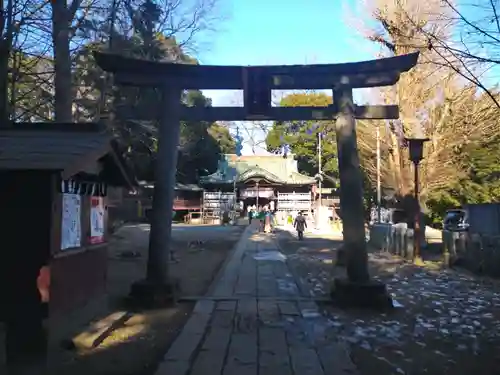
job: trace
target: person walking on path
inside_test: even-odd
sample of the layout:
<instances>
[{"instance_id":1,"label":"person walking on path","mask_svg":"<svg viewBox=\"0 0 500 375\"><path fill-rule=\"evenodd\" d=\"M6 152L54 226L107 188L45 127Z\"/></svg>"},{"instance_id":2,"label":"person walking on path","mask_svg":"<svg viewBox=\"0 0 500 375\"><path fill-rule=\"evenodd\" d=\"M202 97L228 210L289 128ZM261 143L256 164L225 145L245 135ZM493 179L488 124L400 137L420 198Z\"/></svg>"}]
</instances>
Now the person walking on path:
<instances>
[{"instance_id":1,"label":"person walking on path","mask_svg":"<svg viewBox=\"0 0 500 375\"><path fill-rule=\"evenodd\" d=\"M307 229L307 225L305 217L303 216L301 211L299 211L296 218L295 217L294 226L297 231L299 240L303 240L303 234L306 227Z\"/></svg>"},{"instance_id":2,"label":"person walking on path","mask_svg":"<svg viewBox=\"0 0 500 375\"><path fill-rule=\"evenodd\" d=\"M259 209L256 215L256 218L259 222L259 232L263 232L264 230L264 229L265 211L261 208L263 207L259 207Z\"/></svg>"},{"instance_id":3,"label":"person walking on path","mask_svg":"<svg viewBox=\"0 0 500 375\"><path fill-rule=\"evenodd\" d=\"M254 214L253 209L251 206L247 206L247 212L249 223L250 224L252 223L252 219Z\"/></svg>"},{"instance_id":4,"label":"person walking on path","mask_svg":"<svg viewBox=\"0 0 500 375\"><path fill-rule=\"evenodd\" d=\"M264 232L267 233L271 233L272 231L272 212L266 207L265 211L264 224Z\"/></svg>"}]
</instances>

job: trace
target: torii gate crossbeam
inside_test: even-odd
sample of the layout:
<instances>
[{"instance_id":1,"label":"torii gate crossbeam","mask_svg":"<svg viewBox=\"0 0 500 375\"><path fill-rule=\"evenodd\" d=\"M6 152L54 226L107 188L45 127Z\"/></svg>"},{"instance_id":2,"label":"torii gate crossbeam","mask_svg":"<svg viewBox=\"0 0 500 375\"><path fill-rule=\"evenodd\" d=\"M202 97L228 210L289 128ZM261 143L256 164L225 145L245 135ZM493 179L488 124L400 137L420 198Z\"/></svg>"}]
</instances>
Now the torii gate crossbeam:
<instances>
[{"instance_id":1,"label":"torii gate crossbeam","mask_svg":"<svg viewBox=\"0 0 500 375\"><path fill-rule=\"evenodd\" d=\"M341 191L340 196L344 235L344 242L348 280L336 280L337 296L344 300L356 299L363 304L383 303L387 300L385 286L369 279L365 237L362 177L356 141L355 119L398 119L399 113L398 106L355 106L352 95L354 88L389 86L397 83L401 73L407 72L416 65L419 54L415 53L389 58L354 63L310 65L276 66L211 66L164 63L128 58L118 55L98 52L94 54L98 65L104 70L113 74L115 84L154 87L160 88L163 95L161 108L150 108L149 115L160 120L158 152L155 174L155 186L151 227L147 279L135 287L156 299L155 293L168 290L168 258L171 235L172 213L180 120L202 120L206 121L225 120L233 121L258 120L335 120ZM244 107L187 107L180 105L181 92L188 89L242 89L244 93ZM271 91L277 89L331 89L333 93L333 105L326 107L271 107ZM134 118L134 112L120 107L118 117Z\"/></svg>"}]
</instances>

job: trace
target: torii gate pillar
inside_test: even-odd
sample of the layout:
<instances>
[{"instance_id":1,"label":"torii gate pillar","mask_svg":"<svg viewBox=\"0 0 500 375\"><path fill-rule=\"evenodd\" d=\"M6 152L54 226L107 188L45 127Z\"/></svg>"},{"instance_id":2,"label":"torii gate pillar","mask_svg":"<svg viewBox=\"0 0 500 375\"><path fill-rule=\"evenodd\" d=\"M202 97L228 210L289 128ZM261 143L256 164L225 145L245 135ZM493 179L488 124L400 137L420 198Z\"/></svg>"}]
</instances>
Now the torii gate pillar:
<instances>
[{"instance_id":1,"label":"torii gate pillar","mask_svg":"<svg viewBox=\"0 0 500 375\"><path fill-rule=\"evenodd\" d=\"M337 265L345 265L347 269L348 279L335 279L332 288L331 294L334 300L343 305L351 306L391 308L393 306L391 297L387 292L385 284L370 279L368 268L368 259L364 217L363 178L360 166L355 124L356 120L353 99L353 90L349 87L341 87L333 89L333 100L338 111L335 125L340 183L340 206L343 228L344 245L337 252Z\"/></svg>"},{"instance_id":2,"label":"torii gate pillar","mask_svg":"<svg viewBox=\"0 0 500 375\"><path fill-rule=\"evenodd\" d=\"M353 96L351 87L333 89L333 99L337 106L338 115L335 124L339 173L340 179L340 207L343 226L344 246L337 255L337 265L346 265L348 273L356 282L365 283L369 281L365 235L364 216L358 214L364 212L362 176L357 145ZM344 248L348 250L348 254L344 253Z\"/></svg>"},{"instance_id":3,"label":"torii gate pillar","mask_svg":"<svg viewBox=\"0 0 500 375\"><path fill-rule=\"evenodd\" d=\"M181 90L172 85L162 87L160 91L162 110L159 121L159 130L157 148L157 156L154 166L155 183L153 196L146 279L135 282L131 288L131 297L142 306L159 306L166 305L175 300L178 287L174 280L169 277L169 263L171 256L171 251L170 247L172 235L173 211L173 205L175 190L179 140L180 136L180 110Z\"/></svg>"}]
</instances>

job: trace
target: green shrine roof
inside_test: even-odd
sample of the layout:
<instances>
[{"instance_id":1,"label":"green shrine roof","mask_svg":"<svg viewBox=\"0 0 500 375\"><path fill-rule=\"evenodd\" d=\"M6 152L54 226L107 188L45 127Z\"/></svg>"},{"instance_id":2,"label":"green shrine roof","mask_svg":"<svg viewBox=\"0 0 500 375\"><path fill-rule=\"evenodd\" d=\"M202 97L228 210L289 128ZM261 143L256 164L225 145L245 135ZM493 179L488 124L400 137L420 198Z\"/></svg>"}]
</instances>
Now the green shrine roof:
<instances>
[{"instance_id":1,"label":"green shrine roof","mask_svg":"<svg viewBox=\"0 0 500 375\"><path fill-rule=\"evenodd\" d=\"M271 182L281 184L306 185L310 185L315 183L315 178L298 173L297 162L290 154L287 159L280 155L264 155L238 156L234 154L226 154L219 163L219 167L217 171L210 175L200 177L200 184L221 184L247 181L253 178L263 178Z\"/></svg>"}]
</instances>

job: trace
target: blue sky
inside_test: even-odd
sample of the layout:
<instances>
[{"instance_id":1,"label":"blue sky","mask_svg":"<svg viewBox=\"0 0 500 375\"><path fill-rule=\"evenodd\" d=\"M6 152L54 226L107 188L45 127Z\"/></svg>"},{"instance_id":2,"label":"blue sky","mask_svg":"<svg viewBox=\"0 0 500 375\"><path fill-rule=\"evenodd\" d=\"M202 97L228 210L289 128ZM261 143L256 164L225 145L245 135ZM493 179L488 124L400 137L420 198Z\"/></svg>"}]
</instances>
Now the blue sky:
<instances>
[{"instance_id":1,"label":"blue sky","mask_svg":"<svg viewBox=\"0 0 500 375\"><path fill-rule=\"evenodd\" d=\"M240 65L290 64L317 63L336 63L372 59L379 48L361 37L355 28L346 21L346 6L352 9L360 6L357 0L221 0L228 8L229 18L223 23L222 30L211 36L209 49L201 51L198 57L203 64ZM215 106L238 104L238 95L227 91L205 91L206 96L211 97ZM255 131L256 126L241 124L241 132L246 141L250 138L245 130L254 130L254 139L262 142L266 134L262 131ZM480 20L485 16L477 11L477 9L460 8L468 19L475 21ZM500 73L491 71L484 77L492 84L497 83ZM244 154L252 153L248 142L243 149ZM231 127L234 132L235 125Z\"/></svg>"},{"instance_id":2,"label":"blue sky","mask_svg":"<svg viewBox=\"0 0 500 375\"><path fill-rule=\"evenodd\" d=\"M223 30L216 34L210 49L199 55L202 64L221 65L254 65L277 64L334 63L371 59L373 55L370 51L370 44L357 36L356 31L351 29L345 23L343 0L233 0L229 10L230 16L223 26ZM205 91L206 96L211 97L215 106L235 104L236 94L225 91ZM251 152L248 145L244 145L244 153ZM263 132L258 132L257 137L264 138ZM245 131L241 133L245 138Z\"/></svg>"},{"instance_id":3,"label":"blue sky","mask_svg":"<svg viewBox=\"0 0 500 375\"><path fill-rule=\"evenodd\" d=\"M223 27L222 32L216 35L214 45L208 53L201 55L204 64L253 65L257 64L278 63L288 64L303 63L309 60L320 63L339 62L367 58L371 57L352 44L355 33L346 26L343 21L344 10L342 6L343 0L234 0L230 12L230 18Z\"/></svg>"}]
</instances>

